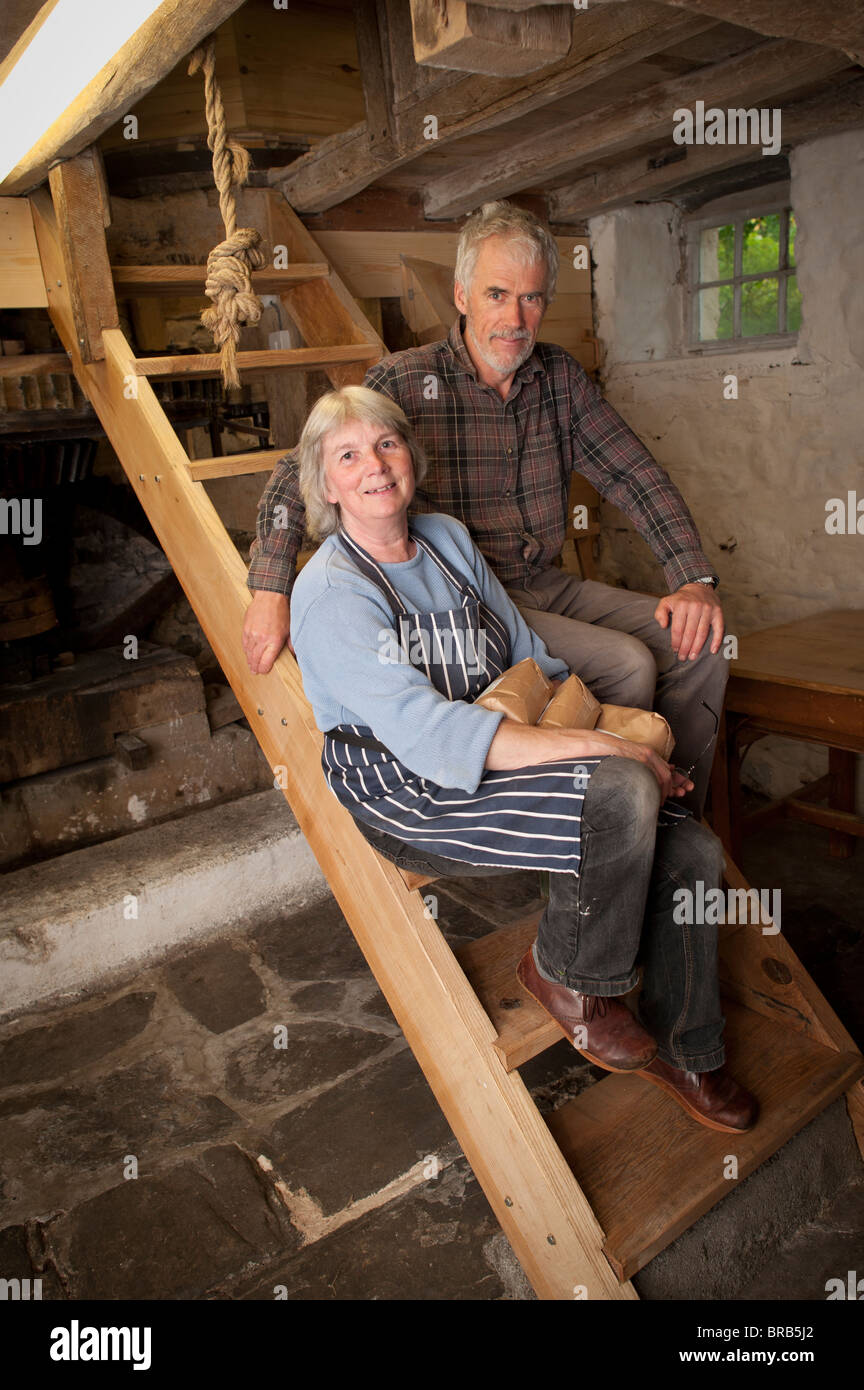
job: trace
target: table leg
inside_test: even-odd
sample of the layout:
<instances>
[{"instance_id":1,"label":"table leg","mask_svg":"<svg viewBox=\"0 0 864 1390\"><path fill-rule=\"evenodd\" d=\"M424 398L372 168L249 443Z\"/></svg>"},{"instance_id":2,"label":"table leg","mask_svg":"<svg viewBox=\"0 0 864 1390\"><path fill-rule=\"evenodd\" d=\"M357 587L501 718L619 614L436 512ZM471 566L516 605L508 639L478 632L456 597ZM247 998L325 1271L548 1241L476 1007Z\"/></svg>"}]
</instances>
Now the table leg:
<instances>
[{"instance_id":1,"label":"table leg","mask_svg":"<svg viewBox=\"0 0 864 1390\"><path fill-rule=\"evenodd\" d=\"M855 812L855 755L845 750L829 748L829 783L828 804L833 809L849 812ZM830 833L830 856L837 858L848 858L854 851L855 837L833 829Z\"/></svg>"}]
</instances>

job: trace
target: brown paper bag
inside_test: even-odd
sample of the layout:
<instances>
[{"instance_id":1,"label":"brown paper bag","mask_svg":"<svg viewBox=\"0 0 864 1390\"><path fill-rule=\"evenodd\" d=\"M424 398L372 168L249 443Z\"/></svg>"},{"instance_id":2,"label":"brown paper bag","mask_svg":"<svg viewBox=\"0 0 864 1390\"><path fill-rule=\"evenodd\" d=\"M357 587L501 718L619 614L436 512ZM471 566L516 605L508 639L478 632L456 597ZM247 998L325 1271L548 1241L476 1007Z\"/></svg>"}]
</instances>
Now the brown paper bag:
<instances>
[{"instance_id":1,"label":"brown paper bag","mask_svg":"<svg viewBox=\"0 0 864 1390\"><path fill-rule=\"evenodd\" d=\"M554 729L595 729L649 745L666 761L670 757L675 741L667 722L660 714L640 709L599 703L578 676L572 674L557 690L532 658L528 658L502 673L474 702L491 710L502 712L515 722Z\"/></svg>"},{"instance_id":2,"label":"brown paper bag","mask_svg":"<svg viewBox=\"0 0 864 1390\"><path fill-rule=\"evenodd\" d=\"M539 721L541 727L559 729L569 728L590 730L594 728L600 714L601 706L578 676L573 674L558 689L544 711Z\"/></svg>"},{"instance_id":3,"label":"brown paper bag","mask_svg":"<svg viewBox=\"0 0 864 1390\"><path fill-rule=\"evenodd\" d=\"M600 731L616 734L632 741L646 744L653 748L664 760L668 761L674 747L675 741L667 721L655 712L603 703L595 728Z\"/></svg>"},{"instance_id":4,"label":"brown paper bag","mask_svg":"<svg viewBox=\"0 0 864 1390\"><path fill-rule=\"evenodd\" d=\"M473 702L493 711L500 711L513 720L524 724L535 725L553 693L554 687L533 659L528 658L505 671Z\"/></svg>"}]
</instances>

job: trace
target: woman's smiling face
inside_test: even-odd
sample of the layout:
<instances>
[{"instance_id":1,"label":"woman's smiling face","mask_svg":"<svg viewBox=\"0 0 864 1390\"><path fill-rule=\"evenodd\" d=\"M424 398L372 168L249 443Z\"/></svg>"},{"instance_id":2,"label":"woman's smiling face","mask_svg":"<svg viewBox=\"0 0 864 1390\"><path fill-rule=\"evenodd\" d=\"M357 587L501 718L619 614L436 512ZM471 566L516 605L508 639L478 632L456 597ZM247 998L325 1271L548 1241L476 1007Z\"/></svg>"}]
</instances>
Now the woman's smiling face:
<instances>
[{"instance_id":1,"label":"woman's smiling face","mask_svg":"<svg viewBox=\"0 0 864 1390\"><path fill-rule=\"evenodd\" d=\"M374 422L349 420L327 434L322 443L327 500L339 506L343 522L353 519L366 526L389 519L406 510L414 494L414 469L410 450L398 432Z\"/></svg>"}]
</instances>

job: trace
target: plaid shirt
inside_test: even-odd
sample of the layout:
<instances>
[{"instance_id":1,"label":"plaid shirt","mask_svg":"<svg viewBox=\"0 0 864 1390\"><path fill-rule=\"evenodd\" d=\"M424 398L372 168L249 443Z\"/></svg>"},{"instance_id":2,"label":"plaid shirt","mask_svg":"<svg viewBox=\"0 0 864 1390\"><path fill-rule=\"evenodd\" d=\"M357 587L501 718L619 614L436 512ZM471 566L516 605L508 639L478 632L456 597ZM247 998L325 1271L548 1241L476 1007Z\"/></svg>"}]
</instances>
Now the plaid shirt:
<instances>
[{"instance_id":1,"label":"plaid shirt","mask_svg":"<svg viewBox=\"0 0 864 1390\"><path fill-rule=\"evenodd\" d=\"M693 518L676 487L570 354L556 345L537 343L531 356L516 372L506 400L478 380L457 320L447 340L388 356L367 371L364 384L393 398L405 413L430 461L422 486L417 488L410 512L444 512L460 518L504 587L519 587L553 564L565 540L570 472L574 469L628 516L663 566L670 592L699 577L716 575L702 550ZM304 531L304 507L299 493L297 464L290 452L277 464L261 498L248 587L290 593Z\"/></svg>"}]
</instances>

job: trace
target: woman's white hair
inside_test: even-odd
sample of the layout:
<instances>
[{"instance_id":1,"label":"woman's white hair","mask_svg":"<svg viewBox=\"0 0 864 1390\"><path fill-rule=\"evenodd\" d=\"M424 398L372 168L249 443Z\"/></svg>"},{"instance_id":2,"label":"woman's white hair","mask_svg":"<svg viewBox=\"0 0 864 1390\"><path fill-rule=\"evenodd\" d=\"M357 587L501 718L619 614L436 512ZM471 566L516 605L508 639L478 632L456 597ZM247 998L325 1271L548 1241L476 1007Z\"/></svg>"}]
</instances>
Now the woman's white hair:
<instances>
[{"instance_id":1,"label":"woman's white hair","mask_svg":"<svg viewBox=\"0 0 864 1390\"><path fill-rule=\"evenodd\" d=\"M472 282L481 243L490 236L506 237L511 253L526 265L543 261L547 269L546 304L550 303L554 297L560 262L558 247L553 237L535 215L506 201L493 201L485 204L469 216L461 232L457 250L454 279L467 293Z\"/></svg>"},{"instance_id":2,"label":"woman's white hair","mask_svg":"<svg viewBox=\"0 0 864 1390\"><path fill-rule=\"evenodd\" d=\"M326 436L349 421L373 424L398 434L409 449L413 461L415 486L422 481L427 471L427 459L406 416L399 406L386 395L362 386L351 385L326 393L314 404L303 429L296 452L299 465L299 486L306 510L306 529L313 539L322 540L337 529L340 523L339 506L328 501L323 445Z\"/></svg>"}]
</instances>

